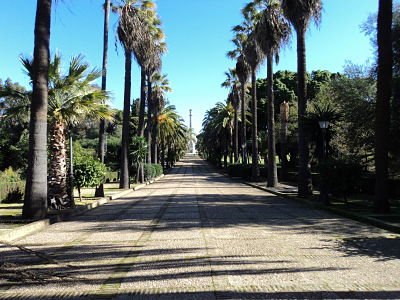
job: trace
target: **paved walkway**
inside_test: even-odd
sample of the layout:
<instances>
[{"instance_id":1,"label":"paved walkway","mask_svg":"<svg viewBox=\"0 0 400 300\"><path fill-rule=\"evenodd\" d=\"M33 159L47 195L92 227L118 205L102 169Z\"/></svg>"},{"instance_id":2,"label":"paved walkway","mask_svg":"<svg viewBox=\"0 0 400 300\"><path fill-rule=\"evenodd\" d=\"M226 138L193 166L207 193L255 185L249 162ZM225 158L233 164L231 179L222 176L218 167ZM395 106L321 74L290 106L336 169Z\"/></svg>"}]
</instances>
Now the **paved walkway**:
<instances>
[{"instance_id":1,"label":"paved walkway","mask_svg":"<svg viewBox=\"0 0 400 300\"><path fill-rule=\"evenodd\" d=\"M67 222L57 223L40 232L17 241L10 245L0 244L0 298L53 299L67 298L124 299L207 299L328 298L393 299L400 298L400 236L304 206L233 181L211 170L208 165L195 157L186 157L172 172L157 183L135 192Z\"/></svg>"}]
</instances>

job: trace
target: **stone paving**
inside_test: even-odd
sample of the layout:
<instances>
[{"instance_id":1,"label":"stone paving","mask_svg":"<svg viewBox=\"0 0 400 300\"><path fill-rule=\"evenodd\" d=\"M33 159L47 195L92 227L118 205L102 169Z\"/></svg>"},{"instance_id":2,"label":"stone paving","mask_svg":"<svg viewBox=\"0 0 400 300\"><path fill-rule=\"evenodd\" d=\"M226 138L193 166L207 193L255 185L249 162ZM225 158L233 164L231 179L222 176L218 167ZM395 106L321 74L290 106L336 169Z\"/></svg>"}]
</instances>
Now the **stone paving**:
<instances>
[{"instance_id":1,"label":"stone paving","mask_svg":"<svg viewBox=\"0 0 400 300\"><path fill-rule=\"evenodd\" d=\"M206 163L194 156L187 156L166 176L157 183L132 193L69 221L55 224L42 231L9 244L0 244L0 299L259 299L400 299L400 236L296 203L234 181L213 171Z\"/></svg>"}]
</instances>

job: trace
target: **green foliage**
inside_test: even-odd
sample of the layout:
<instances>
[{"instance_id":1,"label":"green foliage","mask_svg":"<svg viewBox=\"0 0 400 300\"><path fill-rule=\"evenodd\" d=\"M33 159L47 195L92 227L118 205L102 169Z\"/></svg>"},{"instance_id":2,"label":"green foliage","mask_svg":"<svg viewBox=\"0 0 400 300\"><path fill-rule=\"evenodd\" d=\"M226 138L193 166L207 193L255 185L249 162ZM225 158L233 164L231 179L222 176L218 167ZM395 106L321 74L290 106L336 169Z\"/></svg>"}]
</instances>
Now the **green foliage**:
<instances>
[{"instance_id":1,"label":"green foliage","mask_svg":"<svg viewBox=\"0 0 400 300\"><path fill-rule=\"evenodd\" d=\"M232 164L228 166L227 171L228 175L232 177L236 177L249 178L251 177L251 165L249 164Z\"/></svg>"},{"instance_id":2,"label":"green foliage","mask_svg":"<svg viewBox=\"0 0 400 300\"><path fill-rule=\"evenodd\" d=\"M75 160L74 165L74 185L79 189L83 187L94 187L99 185L103 181L106 171L105 165L98 160L92 157L88 156L88 157Z\"/></svg>"},{"instance_id":3,"label":"green foliage","mask_svg":"<svg viewBox=\"0 0 400 300\"><path fill-rule=\"evenodd\" d=\"M130 150L131 148L131 150L130 154L132 163L136 164L144 162L146 158L147 154L147 143L145 138L140 136L135 136L132 140Z\"/></svg>"},{"instance_id":4,"label":"green foliage","mask_svg":"<svg viewBox=\"0 0 400 300\"><path fill-rule=\"evenodd\" d=\"M153 179L163 174L163 169L161 165L157 164L144 164L144 170L145 180L148 181Z\"/></svg>"},{"instance_id":5,"label":"green foliage","mask_svg":"<svg viewBox=\"0 0 400 300\"><path fill-rule=\"evenodd\" d=\"M16 187L16 188L9 191L6 197L2 202L3 203L19 203L23 201L23 198L24 194L19 187Z\"/></svg>"},{"instance_id":6,"label":"green foliage","mask_svg":"<svg viewBox=\"0 0 400 300\"><path fill-rule=\"evenodd\" d=\"M335 158L330 158L320 163L319 167L320 175L325 181L329 192L337 196L343 196L346 201L348 195L353 192L356 191L361 179L362 167L358 159L348 156L347 157Z\"/></svg>"},{"instance_id":7,"label":"green foliage","mask_svg":"<svg viewBox=\"0 0 400 300\"><path fill-rule=\"evenodd\" d=\"M23 191L25 187L25 181L22 180L20 173L15 171L10 167L0 172L0 202L7 203L13 203L20 202L23 198Z\"/></svg>"}]
</instances>

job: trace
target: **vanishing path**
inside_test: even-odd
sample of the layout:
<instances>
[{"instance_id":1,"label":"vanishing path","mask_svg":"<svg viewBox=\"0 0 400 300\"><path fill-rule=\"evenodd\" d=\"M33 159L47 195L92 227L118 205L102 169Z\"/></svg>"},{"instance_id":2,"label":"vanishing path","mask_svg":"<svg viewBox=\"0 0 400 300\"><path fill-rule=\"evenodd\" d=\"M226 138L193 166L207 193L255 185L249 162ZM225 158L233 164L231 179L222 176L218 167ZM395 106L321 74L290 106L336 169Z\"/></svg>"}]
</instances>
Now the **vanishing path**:
<instances>
[{"instance_id":1,"label":"vanishing path","mask_svg":"<svg viewBox=\"0 0 400 300\"><path fill-rule=\"evenodd\" d=\"M12 245L0 245L0 298L53 299L67 298L126 299L199 299L326 298L330 299L343 298L400 298L400 236L280 198L237 182L212 171L208 165L196 157L188 156L160 181L67 222L57 223L40 232L17 241Z\"/></svg>"}]
</instances>

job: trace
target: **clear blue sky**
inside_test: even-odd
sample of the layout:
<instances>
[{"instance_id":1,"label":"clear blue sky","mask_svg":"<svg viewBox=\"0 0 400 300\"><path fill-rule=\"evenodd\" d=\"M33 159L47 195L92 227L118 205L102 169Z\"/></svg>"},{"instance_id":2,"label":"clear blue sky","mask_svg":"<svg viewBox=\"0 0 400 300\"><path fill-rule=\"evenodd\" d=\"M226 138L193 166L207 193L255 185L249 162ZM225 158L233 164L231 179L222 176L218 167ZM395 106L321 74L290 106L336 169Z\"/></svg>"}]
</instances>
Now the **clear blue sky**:
<instances>
[{"instance_id":1,"label":"clear blue sky","mask_svg":"<svg viewBox=\"0 0 400 300\"><path fill-rule=\"evenodd\" d=\"M233 46L230 41L232 37L231 28L241 22L240 10L248 0L157 0L158 10L166 34L169 51L164 60L163 72L168 74L173 92L168 95L170 103L176 105L179 113L188 121L189 108L193 109L193 126L197 133L201 128L201 122L206 110L210 108L218 101L224 101L228 91L219 86L224 79L224 72L235 64L224 56ZM324 8L321 26L317 29L313 24L307 35L307 70L324 69L337 72L342 70L346 60L361 64L373 58L373 51L368 38L360 30L360 25L366 21L368 15L377 11L378 0L323 0ZM72 55L84 54L88 62L93 66L101 67L102 56L103 14L102 5L105 0L62 0L53 8L51 39L51 52L60 51L66 64ZM19 62L19 55L33 55L33 30L36 4L36 0L12 0L2 7L0 14L0 46L0 78L4 79L9 78L28 87L28 82ZM124 65L123 51L119 45L116 52L114 35L117 19L112 15L110 22L109 60L108 75L108 88L113 94L112 106L122 108L123 97ZM296 52L295 39L292 39L291 46L282 52L280 63L274 70L282 69L296 70ZM133 70L132 92L134 97L138 96L140 75L136 66ZM259 76L265 77L266 72L263 66L259 72Z\"/></svg>"}]
</instances>

